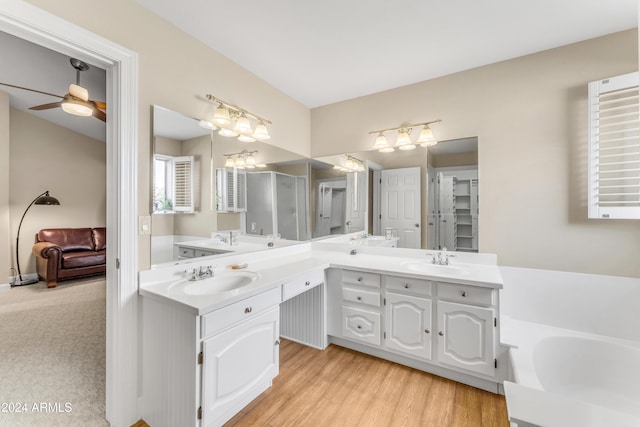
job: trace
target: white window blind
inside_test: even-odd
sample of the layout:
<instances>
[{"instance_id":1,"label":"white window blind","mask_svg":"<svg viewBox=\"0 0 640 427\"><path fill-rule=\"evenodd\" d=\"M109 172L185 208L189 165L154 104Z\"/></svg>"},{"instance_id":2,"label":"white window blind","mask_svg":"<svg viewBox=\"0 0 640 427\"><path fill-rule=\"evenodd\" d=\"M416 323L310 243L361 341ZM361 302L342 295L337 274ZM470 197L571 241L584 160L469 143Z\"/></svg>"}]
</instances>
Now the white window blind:
<instances>
[{"instance_id":1,"label":"white window blind","mask_svg":"<svg viewBox=\"0 0 640 427\"><path fill-rule=\"evenodd\" d=\"M222 212L246 212L247 208L246 187L246 170L235 168L218 168L216 171L216 210Z\"/></svg>"},{"instance_id":2,"label":"white window blind","mask_svg":"<svg viewBox=\"0 0 640 427\"><path fill-rule=\"evenodd\" d=\"M176 157L172 159L173 167L173 210L177 212L194 212L194 186L193 182L194 176L194 156L184 156L182 157Z\"/></svg>"},{"instance_id":3,"label":"white window blind","mask_svg":"<svg viewBox=\"0 0 640 427\"><path fill-rule=\"evenodd\" d=\"M640 219L640 144L639 73L636 72L589 83L589 153L588 218L623 219Z\"/></svg>"}]
</instances>

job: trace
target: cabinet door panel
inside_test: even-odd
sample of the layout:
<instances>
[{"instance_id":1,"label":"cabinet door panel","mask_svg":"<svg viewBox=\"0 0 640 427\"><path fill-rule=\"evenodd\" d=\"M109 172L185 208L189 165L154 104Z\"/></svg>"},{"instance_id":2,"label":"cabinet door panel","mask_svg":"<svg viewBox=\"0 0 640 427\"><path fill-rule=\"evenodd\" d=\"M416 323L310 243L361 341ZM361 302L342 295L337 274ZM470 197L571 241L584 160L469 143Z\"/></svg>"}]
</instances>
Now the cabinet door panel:
<instances>
[{"instance_id":1,"label":"cabinet door panel","mask_svg":"<svg viewBox=\"0 0 640 427\"><path fill-rule=\"evenodd\" d=\"M387 292L386 297L385 317L386 321L386 339L385 344L388 348L401 351L401 352L429 360L431 359L431 312L431 300L429 299L391 293Z\"/></svg>"},{"instance_id":2,"label":"cabinet door panel","mask_svg":"<svg viewBox=\"0 0 640 427\"><path fill-rule=\"evenodd\" d=\"M492 309L440 301L438 305L438 360L446 364L491 376L495 375L494 359L495 355L494 346L494 334L493 323L494 313Z\"/></svg>"},{"instance_id":3,"label":"cabinet door panel","mask_svg":"<svg viewBox=\"0 0 640 427\"><path fill-rule=\"evenodd\" d=\"M277 307L231 329L227 330L204 341L203 346L204 361L202 379L203 425L218 425L227 420L264 390L264 385L269 383L279 372L279 348L277 343L279 336L279 311Z\"/></svg>"},{"instance_id":4,"label":"cabinet door panel","mask_svg":"<svg viewBox=\"0 0 640 427\"><path fill-rule=\"evenodd\" d=\"M381 333L380 326L380 313L356 308L343 306L343 328L342 332L344 337L379 346L381 343L380 337Z\"/></svg>"}]
</instances>

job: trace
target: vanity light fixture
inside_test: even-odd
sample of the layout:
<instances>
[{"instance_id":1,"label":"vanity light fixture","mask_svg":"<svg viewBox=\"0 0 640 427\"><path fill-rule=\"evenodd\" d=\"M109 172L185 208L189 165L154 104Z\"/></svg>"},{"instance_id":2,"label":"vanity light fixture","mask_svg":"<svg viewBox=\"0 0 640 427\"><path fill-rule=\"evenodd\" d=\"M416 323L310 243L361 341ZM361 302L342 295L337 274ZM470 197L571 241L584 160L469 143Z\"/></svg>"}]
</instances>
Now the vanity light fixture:
<instances>
[{"instance_id":1,"label":"vanity light fixture","mask_svg":"<svg viewBox=\"0 0 640 427\"><path fill-rule=\"evenodd\" d=\"M247 110L216 97L210 94L206 94L205 98L212 102L218 103L218 107L216 108L212 122L220 128L219 134L228 137L238 137L241 141L248 142L252 142L256 140L265 141L271 138L267 128L272 122ZM257 123L254 130L250 121L253 120Z\"/></svg>"},{"instance_id":2,"label":"vanity light fixture","mask_svg":"<svg viewBox=\"0 0 640 427\"><path fill-rule=\"evenodd\" d=\"M216 130L217 128L217 126L212 123L212 122L204 120L200 120L199 122L199 126L205 129L212 130Z\"/></svg>"},{"instance_id":3,"label":"vanity light fixture","mask_svg":"<svg viewBox=\"0 0 640 427\"><path fill-rule=\"evenodd\" d=\"M434 145L438 142L434 137L430 125L442 122L438 119L432 121L410 124L406 123L398 127L372 131L368 134L377 134L376 140L373 148L383 153L389 153L395 151L394 147L404 151L412 150L416 148L416 143L422 147L426 147ZM394 131L398 132L396 143L393 147L388 144L386 136L383 134ZM423 127L415 143L411 141L410 135L414 127L419 127Z\"/></svg>"},{"instance_id":4,"label":"vanity light fixture","mask_svg":"<svg viewBox=\"0 0 640 427\"><path fill-rule=\"evenodd\" d=\"M234 167L243 169L245 168L252 169L256 167L264 167L256 165L254 154L258 152L257 150L252 151L242 150L241 152L229 154L224 154L225 158L225 162L224 167ZM266 165L263 166L266 167Z\"/></svg>"},{"instance_id":5,"label":"vanity light fixture","mask_svg":"<svg viewBox=\"0 0 640 427\"><path fill-rule=\"evenodd\" d=\"M334 168L342 171L351 172L359 172L365 170L364 163L363 161L350 155L346 155L347 158L345 162L344 166L334 166Z\"/></svg>"}]
</instances>

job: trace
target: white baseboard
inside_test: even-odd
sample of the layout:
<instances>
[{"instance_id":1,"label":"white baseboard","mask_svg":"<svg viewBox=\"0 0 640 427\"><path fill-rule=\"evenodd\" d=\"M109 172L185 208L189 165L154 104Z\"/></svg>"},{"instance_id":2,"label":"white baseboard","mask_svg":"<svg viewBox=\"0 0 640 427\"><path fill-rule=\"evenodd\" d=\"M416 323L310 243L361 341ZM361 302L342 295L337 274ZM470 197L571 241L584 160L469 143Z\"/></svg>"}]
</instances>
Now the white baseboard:
<instances>
[{"instance_id":1,"label":"white baseboard","mask_svg":"<svg viewBox=\"0 0 640 427\"><path fill-rule=\"evenodd\" d=\"M4 284L0 284L0 292L2 291L6 291L11 289L10 284L8 283Z\"/></svg>"}]
</instances>

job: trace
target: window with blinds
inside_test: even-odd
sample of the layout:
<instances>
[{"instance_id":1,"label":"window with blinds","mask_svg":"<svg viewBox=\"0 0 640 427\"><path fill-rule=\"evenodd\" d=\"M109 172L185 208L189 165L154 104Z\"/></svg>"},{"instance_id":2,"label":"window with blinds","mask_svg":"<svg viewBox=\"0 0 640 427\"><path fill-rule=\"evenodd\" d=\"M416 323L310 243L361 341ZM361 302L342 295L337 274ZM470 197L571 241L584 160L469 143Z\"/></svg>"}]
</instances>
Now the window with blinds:
<instances>
[{"instance_id":1,"label":"window with blinds","mask_svg":"<svg viewBox=\"0 0 640 427\"><path fill-rule=\"evenodd\" d=\"M173 167L173 210L177 212L194 212L194 156L184 156L182 157L176 157L172 159Z\"/></svg>"},{"instance_id":2,"label":"window with blinds","mask_svg":"<svg viewBox=\"0 0 640 427\"><path fill-rule=\"evenodd\" d=\"M589 154L588 217L604 219L640 219L640 144L639 73L636 72L589 83Z\"/></svg>"}]
</instances>

